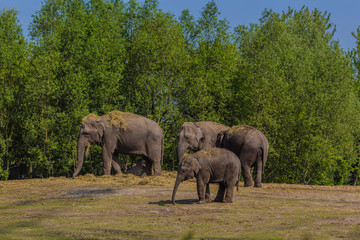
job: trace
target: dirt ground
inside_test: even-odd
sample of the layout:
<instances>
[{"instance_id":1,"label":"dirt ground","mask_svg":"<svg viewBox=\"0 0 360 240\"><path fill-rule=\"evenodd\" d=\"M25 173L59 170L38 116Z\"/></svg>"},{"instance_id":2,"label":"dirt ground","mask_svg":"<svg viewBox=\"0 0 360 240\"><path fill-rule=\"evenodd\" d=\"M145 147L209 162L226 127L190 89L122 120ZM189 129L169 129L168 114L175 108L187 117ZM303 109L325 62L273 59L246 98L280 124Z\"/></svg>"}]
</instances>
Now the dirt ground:
<instances>
[{"instance_id":1,"label":"dirt ground","mask_svg":"<svg viewBox=\"0 0 360 240\"><path fill-rule=\"evenodd\" d=\"M176 206L170 200L177 172L164 172L164 176L139 178L132 175L124 175L97 177L90 175L81 176L75 179L58 178L23 180L0 182L0 239L360 239L360 186L312 186L281 184L263 184L263 189L240 187L234 196L234 202L229 204L217 203L197 204L196 181L190 180L181 184L176 195ZM218 186L212 185L211 192L214 198Z\"/></svg>"}]
</instances>

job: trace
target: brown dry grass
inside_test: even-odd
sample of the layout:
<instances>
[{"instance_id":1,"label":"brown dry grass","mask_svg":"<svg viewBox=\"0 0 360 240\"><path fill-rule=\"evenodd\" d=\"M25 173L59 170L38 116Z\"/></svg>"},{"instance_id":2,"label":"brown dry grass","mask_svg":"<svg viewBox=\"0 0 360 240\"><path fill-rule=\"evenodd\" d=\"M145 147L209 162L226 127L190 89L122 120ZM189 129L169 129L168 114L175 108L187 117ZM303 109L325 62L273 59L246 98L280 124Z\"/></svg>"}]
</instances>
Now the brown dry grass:
<instances>
[{"instance_id":1,"label":"brown dry grass","mask_svg":"<svg viewBox=\"0 0 360 240\"><path fill-rule=\"evenodd\" d=\"M122 175L98 177L91 175L81 176L75 179L58 178L23 180L0 182L0 239L197 239L360 239L360 187L350 186L311 186L280 184L263 184L263 189L247 188L241 187L234 197L234 203L228 204L217 203L197 204L196 185L194 179L181 184L177 194L175 207L170 200L176 172L164 172L164 176L140 178L132 175ZM216 192L216 185L211 187L212 197Z\"/></svg>"},{"instance_id":2,"label":"brown dry grass","mask_svg":"<svg viewBox=\"0 0 360 240\"><path fill-rule=\"evenodd\" d=\"M232 135L237 132L241 130L243 130L247 128L249 126L241 125L239 126L234 126L232 127L228 130L227 131L228 134L231 135Z\"/></svg>"},{"instance_id":3,"label":"brown dry grass","mask_svg":"<svg viewBox=\"0 0 360 240\"><path fill-rule=\"evenodd\" d=\"M82 120L82 125L84 125L89 122L92 121L100 120L100 117L97 115L93 113L88 114L90 115L85 116Z\"/></svg>"},{"instance_id":4,"label":"brown dry grass","mask_svg":"<svg viewBox=\"0 0 360 240\"><path fill-rule=\"evenodd\" d=\"M117 127L121 129L126 129L127 123L126 124L126 120L131 114L132 113L123 112L116 110L114 110L108 114L109 119L108 120L110 124Z\"/></svg>"},{"instance_id":5,"label":"brown dry grass","mask_svg":"<svg viewBox=\"0 0 360 240\"><path fill-rule=\"evenodd\" d=\"M134 117L135 115L131 113L118 111L119 110L113 110L115 111L111 111L109 114L101 116L101 117L93 113L91 113L83 118L82 121L82 125L84 125L92 121L96 121L101 119L102 118L108 121L110 125L115 126L121 129L126 129L127 123L126 124L127 119Z\"/></svg>"}]
</instances>

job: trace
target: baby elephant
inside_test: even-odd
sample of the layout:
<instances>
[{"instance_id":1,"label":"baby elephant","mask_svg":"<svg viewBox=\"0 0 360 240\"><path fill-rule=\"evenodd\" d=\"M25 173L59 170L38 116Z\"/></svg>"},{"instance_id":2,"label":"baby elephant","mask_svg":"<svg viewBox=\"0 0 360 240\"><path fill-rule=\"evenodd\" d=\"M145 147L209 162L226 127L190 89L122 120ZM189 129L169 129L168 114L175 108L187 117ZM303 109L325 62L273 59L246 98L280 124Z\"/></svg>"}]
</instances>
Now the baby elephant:
<instances>
[{"instance_id":1,"label":"baby elephant","mask_svg":"<svg viewBox=\"0 0 360 240\"><path fill-rule=\"evenodd\" d=\"M172 201L175 205L175 196L180 182L190 179L194 177L197 179L197 190L199 199L199 203L211 202L209 187L209 183L219 183L219 189L216 197L214 201L217 202L232 202L233 198L234 187L238 185L241 168L241 164L237 156L232 152L228 150L219 148L210 148L208 149L204 149L192 154L187 155L182 158L181 163L178 168L178 173L172 196Z\"/></svg>"}]
</instances>

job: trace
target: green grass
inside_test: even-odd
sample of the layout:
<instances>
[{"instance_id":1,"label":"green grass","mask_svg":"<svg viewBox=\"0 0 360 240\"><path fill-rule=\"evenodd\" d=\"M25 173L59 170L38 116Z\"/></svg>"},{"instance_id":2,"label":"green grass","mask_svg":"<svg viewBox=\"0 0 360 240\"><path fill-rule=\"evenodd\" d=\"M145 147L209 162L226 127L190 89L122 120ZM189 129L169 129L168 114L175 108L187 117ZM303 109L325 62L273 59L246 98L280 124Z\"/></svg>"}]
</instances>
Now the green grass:
<instances>
[{"instance_id":1,"label":"green grass","mask_svg":"<svg viewBox=\"0 0 360 240\"><path fill-rule=\"evenodd\" d=\"M58 178L40 179L0 182L0 239L216 239L360 239L360 187L342 186L331 187L276 184L265 184L262 189L240 187L239 192L235 193L234 202L230 204L216 203L196 204L196 185L194 180L185 182L180 185L176 198L177 204L173 205L170 200L176 173L163 172L165 176L141 178L130 175L122 175L102 177L87 175L74 179ZM212 197L216 194L217 188L215 184L211 189Z\"/></svg>"}]
</instances>

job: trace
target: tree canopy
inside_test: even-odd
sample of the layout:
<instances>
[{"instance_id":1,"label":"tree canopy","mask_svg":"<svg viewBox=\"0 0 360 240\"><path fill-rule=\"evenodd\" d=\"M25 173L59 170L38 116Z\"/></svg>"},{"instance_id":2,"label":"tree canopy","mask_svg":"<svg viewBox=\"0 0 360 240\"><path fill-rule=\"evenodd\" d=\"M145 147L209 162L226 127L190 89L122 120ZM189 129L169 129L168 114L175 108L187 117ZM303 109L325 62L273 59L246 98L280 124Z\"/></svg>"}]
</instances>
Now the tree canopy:
<instances>
[{"instance_id":1,"label":"tree canopy","mask_svg":"<svg viewBox=\"0 0 360 240\"><path fill-rule=\"evenodd\" d=\"M165 135L164 169L173 170L176 166L175 154L177 133L183 121L214 121L230 126L245 124L253 126L264 132L269 141L270 151L264 178L266 182L317 184L357 184L359 173L359 112L360 30L356 29L353 35L358 43L351 52L345 52L334 39L335 27L330 18L330 14L317 9L311 10L306 7L296 10L291 8L280 13L265 9L258 22L246 26L240 25L231 30L229 21L221 17L215 1L210 1L204 6L198 20L186 8L179 18L162 10L156 0L135 1L101 0L45 0L40 10L34 14L30 29L30 40L24 37L14 9L3 9L0 13L0 79L2 87L0 101L0 179L59 176L71 176L76 164L76 145L82 118L90 113L101 115L117 110L131 112L153 119L162 127ZM92 148L92 153L84 165L83 172L102 174L100 148ZM122 157L123 162L131 161L128 157Z\"/></svg>"}]
</instances>

